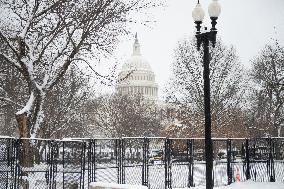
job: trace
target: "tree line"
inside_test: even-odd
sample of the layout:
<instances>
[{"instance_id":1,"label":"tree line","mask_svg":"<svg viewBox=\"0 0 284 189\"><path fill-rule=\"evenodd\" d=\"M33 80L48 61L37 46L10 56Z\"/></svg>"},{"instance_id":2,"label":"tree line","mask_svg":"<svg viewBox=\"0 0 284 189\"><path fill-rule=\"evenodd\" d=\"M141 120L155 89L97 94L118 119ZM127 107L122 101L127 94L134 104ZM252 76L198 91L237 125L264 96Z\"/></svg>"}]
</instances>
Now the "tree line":
<instances>
[{"instance_id":1,"label":"tree line","mask_svg":"<svg viewBox=\"0 0 284 189\"><path fill-rule=\"evenodd\" d=\"M45 0L37 1L22 1L18 0L4 1L0 0L1 19L0 36L0 134L13 136L53 138L106 136L110 137L139 136L202 137L204 132L202 62L202 54L196 50L196 40L190 38L179 41L174 52L173 75L165 88L165 103L155 103L145 100L141 95L125 96L114 94L97 96L101 90L93 87L98 82L109 77L102 75L93 68L99 64L101 56L111 56L113 51L121 39L129 34L129 23L135 23L131 15L160 5L159 1L155 2L144 0L111 0L89 1L62 0L52 1ZM232 46L226 46L219 38L215 48L211 48L210 67L213 136L217 137L272 136L281 136L281 127L284 123L284 47L276 40L268 44L251 60L252 67L249 71L243 67L237 54L237 50ZM87 70L82 69L82 65L86 65L93 75L97 78L95 83ZM167 116L162 116L161 111L166 112Z\"/></svg>"},{"instance_id":2,"label":"tree line","mask_svg":"<svg viewBox=\"0 0 284 189\"><path fill-rule=\"evenodd\" d=\"M284 77L284 47L276 40L265 45L263 49L251 61L252 66L251 69L245 69L241 63L236 50L233 46L226 46L219 38L215 48L211 48L210 67L212 119L212 131L213 137L262 137L267 136L279 137L283 131L280 130L283 125L284 107L284 89L283 85ZM173 65L173 75L167 88L167 100L176 104L180 107L183 107L190 115L186 117L178 119L178 127L173 124L167 128L168 135L204 137L204 125L203 82L202 51L197 51L195 39L184 39L179 42L175 51L175 55Z\"/></svg>"}]
</instances>

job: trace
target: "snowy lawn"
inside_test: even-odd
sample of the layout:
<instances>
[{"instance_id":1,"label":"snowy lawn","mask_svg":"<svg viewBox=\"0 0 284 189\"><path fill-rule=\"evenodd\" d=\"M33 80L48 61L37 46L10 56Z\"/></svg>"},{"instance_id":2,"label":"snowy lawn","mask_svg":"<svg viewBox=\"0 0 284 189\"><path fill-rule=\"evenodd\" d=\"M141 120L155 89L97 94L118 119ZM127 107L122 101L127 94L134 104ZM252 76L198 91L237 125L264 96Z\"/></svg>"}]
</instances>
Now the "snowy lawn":
<instances>
[{"instance_id":1,"label":"snowy lawn","mask_svg":"<svg viewBox=\"0 0 284 189\"><path fill-rule=\"evenodd\" d=\"M133 185L121 184L109 183L97 182L93 182L95 183L90 183L90 189L147 189L147 187L145 186Z\"/></svg>"},{"instance_id":2,"label":"snowy lawn","mask_svg":"<svg viewBox=\"0 0 284 189\"><path fill-rule=\"evenodd\" d=\"M215 187L213 188L220 189L284 189L284 182L274 182L276 183L270 182L258 182L249 181L245 182L242 182L234 183L228 186L225 186ZM200 186L196 187L191 188L193 189L204 189L207 187L203 186ZM178 189L177 187L176 189Z\"/></svg>"},{"instance_id":3,"label":"snowy lawn","mask_svg":"<svg viewBox=\"0 0 284 189\"><path fill-rule=\"evenodd\" d=\"M282 182L274 182L276 183L270 182L258 182L248 181L246 182L242 182L234 183L228 186L215 187L213 188L220 189L284 189L284 183ZM148 187L143 186L134 185L130 185L122 184L124 185L114 184L110 184L98 182L96 183L91 183L90 186L91 189L98 187L99 188L113 188L117 189L121 188L126 189L143 189ZM207 187L203 186L200 186L196 187L191 188L193 189L204 189ZM174 188L177 189L182 189L180 188Z\"/></svg>"}]
</instances>

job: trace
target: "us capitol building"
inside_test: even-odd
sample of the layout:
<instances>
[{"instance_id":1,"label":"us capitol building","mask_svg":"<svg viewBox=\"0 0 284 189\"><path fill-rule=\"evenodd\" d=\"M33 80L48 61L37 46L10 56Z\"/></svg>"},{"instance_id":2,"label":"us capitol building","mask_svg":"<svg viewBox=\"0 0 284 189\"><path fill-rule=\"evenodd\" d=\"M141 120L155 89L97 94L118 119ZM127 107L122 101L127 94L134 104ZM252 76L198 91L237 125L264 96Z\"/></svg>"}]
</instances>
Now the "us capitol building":
<instances>
[{"instance_id":1,"label":"us capitol building","mask_svg":"<svg viewBox=\"0 0 284 189\"><path fill-rule=\"evenodd\" d=\"M140 47L140 45L138 41L137 34L135 36L135 40L133 46L133 52L130 58L123 65L118 77L118 83L116 87L116 90L119 94L124 95L129 95L142 94L145 99L155 101L158 99L158 86L156 82L155 81L155 75L150 65L147 61L141 54Z\"/></svg>"}]
</instances>

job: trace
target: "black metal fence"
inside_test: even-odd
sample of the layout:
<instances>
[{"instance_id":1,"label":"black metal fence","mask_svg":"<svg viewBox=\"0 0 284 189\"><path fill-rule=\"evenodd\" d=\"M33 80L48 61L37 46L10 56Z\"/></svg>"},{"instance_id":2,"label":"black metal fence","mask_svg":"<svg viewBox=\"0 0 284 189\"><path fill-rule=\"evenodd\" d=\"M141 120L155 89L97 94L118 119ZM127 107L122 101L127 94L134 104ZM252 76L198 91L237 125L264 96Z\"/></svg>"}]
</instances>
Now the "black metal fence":
<instances>
[{"instance_id":1,"label":"black metal fence","mask_svg":"<svg viewBox=\"0 0 284 189\"><path fill-rule=\"evenodd\" d=\"M73 189L81 189L88 188L88 183L98 181L116 183L122 183L138 185L145 185L152 189L184 188L201 185L205 185L205 172L204 139L198 139L142 138L100 139L77 139L63 140L27 139L5 138L0 138L0 189L5 188L14 189L23 188L40 189L44 188L55 189L60 189L64 188ZM215 186L227 185L238 180L243 181L250 179L261 182L270 182L277 181L284 182L284 138L260 138L258 139L213 139L214 153L214 168L213 170Z\"/></svg>"}]
</instances>

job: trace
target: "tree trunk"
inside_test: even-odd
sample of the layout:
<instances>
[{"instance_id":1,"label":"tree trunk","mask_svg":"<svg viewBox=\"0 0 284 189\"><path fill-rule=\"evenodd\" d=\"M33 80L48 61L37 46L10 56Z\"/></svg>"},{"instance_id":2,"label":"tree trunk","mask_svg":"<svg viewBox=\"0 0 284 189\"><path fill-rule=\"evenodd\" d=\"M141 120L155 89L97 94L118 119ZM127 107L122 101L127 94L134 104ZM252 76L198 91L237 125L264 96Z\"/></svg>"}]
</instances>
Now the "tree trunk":
<instances>
[{"instance_id":1,"label":"tree trunk","mask_svg":"<svg viewBox=\"0 0 284 189\"><path fill-rule=\"evenodd\" d=\"M21 141L21 145L19 149L19 162L22 167L31 167L32 165L32 158L30 157L33 157L31 151L31 147L29 141L30 140L22 139ZM28 120L27 113L23 113L23 114L16 115L16 119L18 123L20 138L29 138L29 133Z\"/></svg>"},{"instance_id":2,"label":"tree trunk","mask_svg":"<svg viewBox=\"0 0 284 189\"><path fill-rule=\"evenodd\" d=\"M28 123L27 113L23 113L23 114L16 115L16 119L18 123L20 135L20 138L28 138L29 133L28 132L28 125L27 121Z\"/></svg>"}]
</instances>

